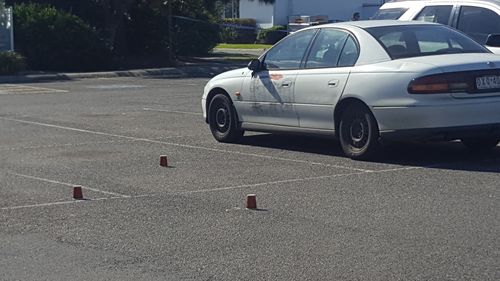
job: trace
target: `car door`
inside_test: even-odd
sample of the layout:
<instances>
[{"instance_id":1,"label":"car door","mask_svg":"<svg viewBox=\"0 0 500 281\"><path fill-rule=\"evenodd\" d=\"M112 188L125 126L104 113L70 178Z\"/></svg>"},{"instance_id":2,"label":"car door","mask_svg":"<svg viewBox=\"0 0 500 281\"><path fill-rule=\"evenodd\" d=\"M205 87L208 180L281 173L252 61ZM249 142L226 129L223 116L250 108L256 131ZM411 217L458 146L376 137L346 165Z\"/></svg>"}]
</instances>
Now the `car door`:
<instances>
[{"instance_id":1,"label":"car door","mask_svg":"<svg viewBox=\"0 0 500 281\"><path fill-rule=\"evenodd\" d=\"M455 27L459 30L465 33L474 39L479 43L484 45L487 39L490 34L500 34L500 14L497 12L485 7L473 6L461 6L456 21ZM492 51L497 54L500 54L500 48L490 47L486 46Z\"/></svg>"},{"instance_id":2,"label":"car door","mask_svg":"<svg viewBox=\"0 0 500 281\"><path fill-rule=\"evenodd\" d=\"M298 73L295 86L294 103L299 119L300 127L315 129L334 130L334 108L341 96L348 79L351 68L355 63L359 54L359 50L356 42L352 36L347 32L342 30L331 28L323 28L316 38L311 48L304 66Z\"/></svg>"},{"instance_id":3,"label":"car door","mask_svg":"<svg viewBox=\"0 0 500 281\"><path fill-rule=\"evenodd\" d=\"M266 53L262 60L262 70L251 74L244 82L243 89L251 93L251 108L247 114L245 122L266 124L288 126L299 126L297 115L293 105L295 80L306 51L318 29L311 29L298 32L287 37L272 48Z\"/></svg>"}]
</instances>

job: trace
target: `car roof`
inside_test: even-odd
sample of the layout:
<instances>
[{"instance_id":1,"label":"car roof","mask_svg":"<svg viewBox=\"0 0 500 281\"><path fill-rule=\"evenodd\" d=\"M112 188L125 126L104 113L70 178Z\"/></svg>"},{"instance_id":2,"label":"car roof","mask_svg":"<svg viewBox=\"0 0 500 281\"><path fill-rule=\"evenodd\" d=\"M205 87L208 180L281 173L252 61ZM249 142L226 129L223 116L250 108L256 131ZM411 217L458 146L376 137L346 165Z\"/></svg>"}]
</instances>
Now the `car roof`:
<instances>
[{"instance_id":1,"label":"car roof","mask_svg":"<svg viewBox=\"0 0 500 281\"><path fill-rule=\"evenodd\" d=\"M323 27L353 27L353 26L364 29L367 28L386 26L397 26L420 25L440 25L435 23L418 21L409 21L389 20L365 20L361 21L353 21L336 23L320 25L314 28Z\"/></svg>"}]
</instances>

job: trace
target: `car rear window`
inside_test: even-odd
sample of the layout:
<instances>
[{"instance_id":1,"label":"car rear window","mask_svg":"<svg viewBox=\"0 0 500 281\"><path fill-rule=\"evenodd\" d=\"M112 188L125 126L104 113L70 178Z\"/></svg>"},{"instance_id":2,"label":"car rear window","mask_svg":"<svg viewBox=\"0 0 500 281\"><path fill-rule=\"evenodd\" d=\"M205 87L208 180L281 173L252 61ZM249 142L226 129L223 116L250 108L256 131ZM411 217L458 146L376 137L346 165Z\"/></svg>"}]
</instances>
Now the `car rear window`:
<instances>
[{"instance_id":1,"label":"car rear window","mask_svg":"<svg viewBox=\"0 0 500 281\"><path fill-rule=\"evenodd\" d=\"M396 20L400 18L407 10L407 8L392 8L388 9L379 9L371 19L378 20Z\"/></svg>"},{"instance_id":2,"label":"car rear window","mask_svg":"<svg viewBox=\"0 0 500 281\"><path fill-rule=\"evenodd\" d=\"M366 30L384 47L392 59L445 54L458 53L486 53L490 51L467 36L448 27L440 25L398 25L396 26L388 26L367 28Z\"/></svg>"}]
</instances>

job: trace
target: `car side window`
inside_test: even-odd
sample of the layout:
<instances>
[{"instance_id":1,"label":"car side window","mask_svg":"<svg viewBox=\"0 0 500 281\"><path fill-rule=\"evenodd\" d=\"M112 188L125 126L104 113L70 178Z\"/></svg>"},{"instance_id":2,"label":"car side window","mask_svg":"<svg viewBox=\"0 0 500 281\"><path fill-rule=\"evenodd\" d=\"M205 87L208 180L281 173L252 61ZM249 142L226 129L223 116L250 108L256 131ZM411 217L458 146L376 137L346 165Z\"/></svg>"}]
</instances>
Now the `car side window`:
<instances>
[{"instance_id":1,"label":"car side window","mask_svg":"<svg viewBox=\"0 0 500 281\"><path fill-rule=\"evenodd\" d=\"M423 9L415 19L415 20L420 21L433 22L447 25L449 22L450 16L453 6L451 5L441 5L437 6L428 6Z\"/></svg>"},{"instance_id":2,"label":"car side window","mask_svg":"<svg viewBox=\"0 0 500 281\"><path fill-rule=\"evenodd\" d=\"M344 67L353 66L356 62L359 56L359 50L358 46L356 42L352 36L348 36L348 37L345 44L343 49L342 50L338 65L338 67Z\"/></svg>"},{"instance_id":3,"label":"car side window","mask_svg":"<svg viewBox=\"0 0 500 281\"><path fill-rule=\"evenodd\" d=\"M346 32L330 28L322 29L314 42L306 62L305 68L311 69L316 68L323 68L336 67L340 57L342 49L348 36L349 36Z\"/></svg>"},{"instance_id":4,"label":"car side window","mask_svg":"<svg viewBox=\"0 0 500 281\"><path fill-rule=\"evenodd\" d=\"M313 37L317 31L315 28L311 30L301 31L287 37L275 46L265 55L264 62L265 67L269 70L275 70L298 69L300 66L305 53Z\"/></svg>"},{"instance_id":5,"label":"car side window","mask_svg":"<svg viewBox=\"0 0 500 281\"><path fill-rule=\"evenodd\" d=\"M488 35L493 34L500 34L500 16L495 12L485 8L479 7L466 6L462 6L460 11L457 28L470 36L478 42L485 45Z\"/></svg>"}]
</instances>

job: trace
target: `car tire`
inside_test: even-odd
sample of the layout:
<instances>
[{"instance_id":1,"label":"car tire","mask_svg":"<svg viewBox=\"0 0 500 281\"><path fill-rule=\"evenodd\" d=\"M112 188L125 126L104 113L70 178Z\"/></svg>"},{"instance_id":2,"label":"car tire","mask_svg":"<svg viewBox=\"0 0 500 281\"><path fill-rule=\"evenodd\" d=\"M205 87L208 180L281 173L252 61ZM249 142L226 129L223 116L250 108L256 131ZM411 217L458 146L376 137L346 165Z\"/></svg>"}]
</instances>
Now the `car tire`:
<instances>
[{"instance_id":1,"label":"car tire","mask_svg":"<svg viewBox=\"0 0 500 281\"><path fill-rule=\"evenodd\" d=\"M355 104L349 106L342 112L339 127L339 138L342 149L345 155L356 160L366 160L374 156L375 152L380 148L379 139L379 130L375 118L369 109L365 106Z\"/></svg>"},{"instance_id":2,"label":"car tire","mask_svg":"<svg viewBox=\"0 0 500 281\"><path fill-rule=\"evenodd\" d=\"M482 138L467 138L461 139L462 144L467 148L473 151L478 151L478 152L491 150L497 146L499 142L500 141L498 137L484 137Z\"/></svg>"},{"instance_id":3,"label":"car tire","mask_svg":"<svg viewBox=\"0 0 500 281\"><path fill-rule=\"evenodd\" d=\"M217 94L211 101L209 106L208 115L209 124L212 134L217 141L222 142L235 142L243 135L244 131L239 128L239 124L236 112L230 100L226 95L222 94Z\"/></svg>"}]
</instances>

